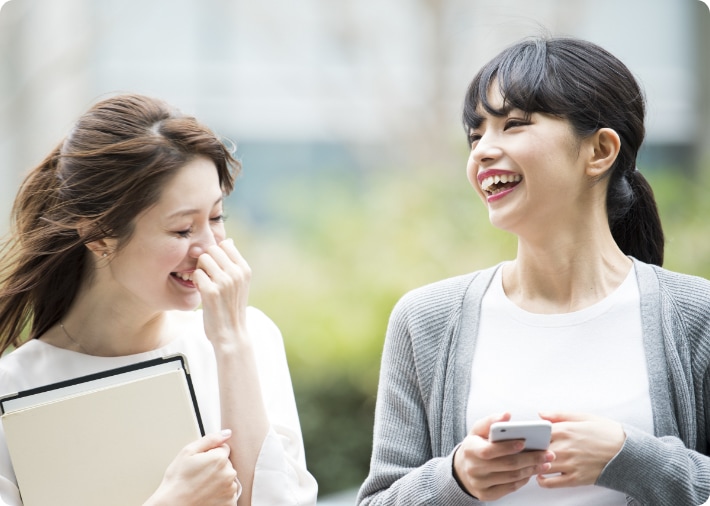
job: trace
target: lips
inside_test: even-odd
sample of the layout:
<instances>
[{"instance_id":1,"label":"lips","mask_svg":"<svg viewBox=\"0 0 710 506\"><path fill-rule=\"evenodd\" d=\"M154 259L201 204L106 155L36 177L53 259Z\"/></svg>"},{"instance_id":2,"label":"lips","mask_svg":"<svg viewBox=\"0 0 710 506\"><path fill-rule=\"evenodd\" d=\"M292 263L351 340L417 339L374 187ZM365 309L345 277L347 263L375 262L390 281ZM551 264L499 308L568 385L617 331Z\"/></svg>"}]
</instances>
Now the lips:
<instances>
[{"instance_id":1,"label":"lips","mask_svg":"<svg viewBox=\"0 0 710 506\"><path fill-rule=\"evenodd\" d=\"M192 279L192 275L194 271L188 272L174 272L170 273L171 277L183 286L190 287L195 287L194 283Z\"/></svg>"},{"instance_id":2,"label":"lips","mask_svg":"<svg viewBox=\"0 0 710 506\"><path fill-rule=\"evenodd\" d=\"M192 281L192 272L184 272L180 273L176 272L174 272L170 274L181 279L185 281Z\"/></svg>"},{"instance_id":3,"label":"lips","mask_svg":"<svg viewBox=\"0 0 710 506\"><path fill-rule=\"evenodd\" d=\"M522 176L514 172L496 169L489 169L480 172L477 176L478 183L482 191L489 197L493 197L513 189L516 186L522 181Z\"/></svg>"}]
</instances>

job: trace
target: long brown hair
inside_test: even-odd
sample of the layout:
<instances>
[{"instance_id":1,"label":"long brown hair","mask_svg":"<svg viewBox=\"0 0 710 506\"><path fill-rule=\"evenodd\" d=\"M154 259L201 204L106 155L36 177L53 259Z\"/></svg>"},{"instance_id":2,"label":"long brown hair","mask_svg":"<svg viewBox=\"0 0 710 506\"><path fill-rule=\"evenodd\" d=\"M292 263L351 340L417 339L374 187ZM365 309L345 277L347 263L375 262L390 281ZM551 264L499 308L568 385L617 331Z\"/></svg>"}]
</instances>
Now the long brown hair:
<instances>
[{"instance_id":1,"label":"long brown hair","mask_svg":"<svg viewBox=\"0 0 710 506\"><path fill-rule=\"evenodd\" d=\"M136 217L157 202L162 189L175 172L196 156L206 157L216 165L222 190L225 195L232 191L235 177L241 166L220 138L194 118L183 114L160 100L129 93L102 100L80 117L69 134L24 180L12 208L11 234L0 250L0 352L24 342L23 331L28 330L27 338L39 337L58 321L69 309L86 274L87 243L109 237L118 239L120 245L130 238Z\"/></svg>"}]
</instances>

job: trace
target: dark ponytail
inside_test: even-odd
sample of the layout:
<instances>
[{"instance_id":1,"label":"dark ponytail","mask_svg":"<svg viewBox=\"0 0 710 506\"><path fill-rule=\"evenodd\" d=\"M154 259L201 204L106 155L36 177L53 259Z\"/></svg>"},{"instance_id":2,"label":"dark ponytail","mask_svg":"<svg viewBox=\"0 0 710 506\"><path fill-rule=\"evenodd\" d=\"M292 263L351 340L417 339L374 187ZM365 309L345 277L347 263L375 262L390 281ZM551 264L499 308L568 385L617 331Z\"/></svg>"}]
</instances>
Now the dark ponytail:
<instances>
[{"instance_id":1,"label":"dark ponytail","mask_svg":"<svg viewBox=\"0 0 710 506\"><path fill-rule=\"evenodd\" d=\"M641 172L635 168L631 170L619 171L621 177L614 177L610 180L607 196L607 210L610 228L614 239L619 247L624 253L647 263L662 266L664 258L664 235L652 188Z\"/></svg>"},{"instance_id":2,"label":"dark ponytail","mask_svg":"<svg viewBox=\"0 0 710 506\"><path fill-rule=\"evenodd\" d=\"M479 107L493 114L503 114L506 108L514 108L530 113L541 112L569 120L579 137L586 138L602 128L610 128L617 132L621 140L621 148L616 160L605 177L609 178L607 197L607 210L610 229L617 244L624 253L647 263L661 265L663 261L664 237L653 193L647 181L636 169L636 157L644 138L645 101L639 85L627 67L614 56L599 46L583 40L568 38L536 39L523 40L503 51L480 70L470 85L464 101L463 121L466 134L480 122ZM505 99L501 109L495 109L488 100L488 91L495 81Z\"/></svg>"}]
</instances>

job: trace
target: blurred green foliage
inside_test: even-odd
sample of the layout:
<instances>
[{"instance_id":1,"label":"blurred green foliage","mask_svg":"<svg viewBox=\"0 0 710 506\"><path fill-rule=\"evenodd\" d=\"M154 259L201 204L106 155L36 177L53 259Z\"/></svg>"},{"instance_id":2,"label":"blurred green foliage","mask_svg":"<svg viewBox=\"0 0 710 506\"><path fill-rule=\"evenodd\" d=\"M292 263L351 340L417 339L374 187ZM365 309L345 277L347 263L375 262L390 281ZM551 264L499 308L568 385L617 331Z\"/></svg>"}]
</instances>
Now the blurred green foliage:
<instances>
[{"instance_id":1,"label":"blurred green foliage","mask_svg":"<svg viewBox=\"0 0 710 506\"><path fill-rule=\"evenodd\" d=\"M285 226L253 225L246 214L231 220L233 236L254 270L251 300L278 324L284 336L302 424L309 468L319 481L321 495L360 485L367 474L370 456L373 418L380 357L389 314L394 304L406 291L429 282L481 268L515 256L515 238L490 226L483 205L470 187L462 167L456 170L381 170L343 179L336 174L285 185L274 184L263 198L274 211L284 217ZM655 191L667 235L666 268L710 278L710 249L705 220L710 210L708 170L695 178L677 169L657 170L647 175Z\"/></svg>"}]
</instances>

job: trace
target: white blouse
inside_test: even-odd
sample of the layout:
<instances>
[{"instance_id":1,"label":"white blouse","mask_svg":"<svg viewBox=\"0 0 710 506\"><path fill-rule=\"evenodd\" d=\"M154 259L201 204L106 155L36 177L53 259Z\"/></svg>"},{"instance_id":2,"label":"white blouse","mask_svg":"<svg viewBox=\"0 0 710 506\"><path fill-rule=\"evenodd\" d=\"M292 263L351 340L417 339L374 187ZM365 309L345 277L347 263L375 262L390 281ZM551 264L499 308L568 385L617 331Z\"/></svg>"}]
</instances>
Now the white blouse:
<instances>
[{"instance_id":1,"label":"white blouse","mask_svg":"<svg viewBox=\"0 0 710 506\"><path fill-rule=\"evenodd\" d=\"M247 321L254 348L265 407L270 423L270 429L262 446L256 465L251 502L256 506L316 505L317 483L307 470L303 443L298 415L282 337L278 328L266 315L257 309L248 307ZM56 347L35 338L0 359L0 395L11 393L159 357L180 353L186 356L206 434L221 430L220 405L216 361L212 346L204 333L201 310L191 322L191 331L182 333L166 346L149 352L119 357L101 357L88 355ZM22 504L3 432L0 426L0 506L21 506Z\"/></svg>"}]
</instances>

